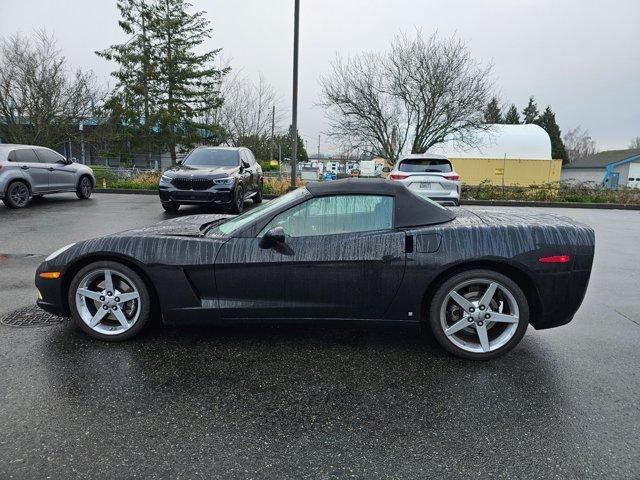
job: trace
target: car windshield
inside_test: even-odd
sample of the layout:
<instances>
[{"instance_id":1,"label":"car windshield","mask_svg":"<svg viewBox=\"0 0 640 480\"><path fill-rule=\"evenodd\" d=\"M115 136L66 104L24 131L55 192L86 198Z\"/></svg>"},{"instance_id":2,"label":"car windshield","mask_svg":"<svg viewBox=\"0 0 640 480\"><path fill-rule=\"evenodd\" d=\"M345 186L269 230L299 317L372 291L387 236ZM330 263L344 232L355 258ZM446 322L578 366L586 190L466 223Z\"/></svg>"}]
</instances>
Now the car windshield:
<instances>
[{"instance_id":1,"label":"car windshield","mask_svg":"<svg viewBox=\"0 0 640 480\"><path fill-rule=\"evenodd\" d=\"M267 215L275 211L283 205L296 200L310 195L309 191L304 186L288 193L268 202L266 202L236 217L231 218L224 222L213 227L211 231L214 236L229 236L242 227L259 218L264 215Z\"/></svg>"},{"instance_id":2,"label":"car windshield","mask_svg":"<svg viewBox=\"0 0 640 480\"><path fill-rule=\"evenodd\" d=\"M183 161L183 165L192 166L221 167L234 167L239 165L239 157L238 150L207 148L201 148L192 151Z\"/></svg>"},{"instance_id":3,"label":"car windshield","mask_svg":"<svg viewBox=\"0 0 640 480\"><path fill-rule=\"evenodd\" d=\"M402 172L438 172L445 173L452 172L452 167L450 161L446 159L428 159L405 159L401 161L397 169Z\"/></svg>"}]
</instances>

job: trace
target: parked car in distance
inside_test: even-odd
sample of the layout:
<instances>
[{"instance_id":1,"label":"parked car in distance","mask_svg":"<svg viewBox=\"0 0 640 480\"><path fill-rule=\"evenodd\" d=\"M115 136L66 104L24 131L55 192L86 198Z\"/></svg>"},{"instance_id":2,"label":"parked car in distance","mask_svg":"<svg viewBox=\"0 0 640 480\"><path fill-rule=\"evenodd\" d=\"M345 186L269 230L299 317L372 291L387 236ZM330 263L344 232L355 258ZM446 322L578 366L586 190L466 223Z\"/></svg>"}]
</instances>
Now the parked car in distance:
<instances>
[{"instance_id":1,"label":"parked car in distance","mask_svg":"<svg viewBox=\"0 0 640 480\"><path fill-rule=\"evenodd\" d=\"M73 318L72 324L94 338L114 341L130 339L142 329L154 310L164 323L175 325L224 323L248 321L381 321L388 325L415 325L430 329L443 347L462 358L484 360L504 354L519 343L529 325L541 330L569 323L580 306L588 285L594 252L594 230L567 218L537 212L475 211L444 207L403 187L400 183L379 179L347 179L311 183L237 216L203 215L179 217L156 225L69 245L49 255L35 272L40 306L51 313Z\"/></svg>"},{"instance_id":2,"label":"parked car in distance","mask_svg":"<svg viewBox=\"0 0 640 480\"><path fill-rule=\"evenodd\" d=\"M29 145L5 144L0 144L0 197L8 208L21 208L26 206L31 198L44 196L48 194L66 192L75 192L79 199L88 199L91 195L96 181L92 170L87 166L75 163L49 148Z\"/></svg>"},{"instance_id":3,"label":"parked car in distance","mask_svg":"<svg viewBox=\"0 0 640 480\"><path fill-rule=\"evenodd\" d=\"M454 170L452 165L448 158L444 156L431 154L413 154L402 158L396 164L388 176L389 180L398 181L402 183L415 193L429 198L445 205L459 205L461 188L460 177Z\"/></svg>"},{"instance_id":4,"label":"parked car in distance","mask_svg":"<svg viewBox=\"0 0 640 480\"><path fill-rule=\"evenodd\" d=\"M189 153L187 157L177 166L164 172L159 182L159 194L162 206L167 211L177 211L182 204L199 205L218 205L230 208L233 213L243 212L245 200L251 198L255 204L262 202L264 181L262 169L249 148L213 147L198 147Z\"/></svg>"}]
</instances>

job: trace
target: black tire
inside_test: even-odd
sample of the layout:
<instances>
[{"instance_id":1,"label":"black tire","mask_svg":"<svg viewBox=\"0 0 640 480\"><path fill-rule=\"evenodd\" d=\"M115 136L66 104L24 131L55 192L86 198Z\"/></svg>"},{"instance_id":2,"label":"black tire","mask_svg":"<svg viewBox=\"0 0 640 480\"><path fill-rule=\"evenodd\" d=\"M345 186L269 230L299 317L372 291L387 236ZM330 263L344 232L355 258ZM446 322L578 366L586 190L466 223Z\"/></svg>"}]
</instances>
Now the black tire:
<instances>
[{"instance_id":1,"label":"black tire","mask_svg":"<svg viewBox=\"0 0 640 480\"><path fill-rule=\"evenodd\" d=\"M236 189L234 195L234 199L231 206L231 211L236 214L239 214L243 212L244 208L245 193L245 189L243 185L239 184Z\"/></svg>"},{"instance_id":2,"label":"black tire","mask_svg":"<svg viewBox=\"0 0 640 480\"><path fill-rule=\"evenodd\" d=\"M253 203L257 204L262 203L263 197L263 182L262 178L259 182L257 191L253 197L252 196Z\"/></svg>"},{"instance_id":3,"label":"black tire","mask_svg":"<svg viewBox=\"0 0 640 480\"><path fill-rule=\"evenodd\" d=\"M66 323L67 327L72 330L79 330L92 337L104 341L115 342L127 340L135 336L142 330L149 320L151 315L151 299L149 291L143 279L132 269L118 262L110 261L99 261L90 264L81 269L74 277L70 284L67 300L71 317L70 321ZM103 334L92 329L82 318L77 308L76 301L76 292L82 279L95 270L108 269L113 272L122 274L134 283L135 287L139 294L139 314L137 320L134 325L122 333L113 335Z\"/></svg>"},{"instance_id":4,"label":"black tire","mask_svg":"<svg viewBox=\"0 0 640 480\"><path fill-rule=\"evenodd\" d=\"M521 340L527 329L529 321L529 307L525 294L515 281L504 275L491 270L472 270L454 275L443 282L434 295L428 310L428 321L432 332L435 338L441 346L454 355L461 358L471 360L489 360L503 355L515 347ZM451 301L448 297L449 293L457 286L466 282L471 282L480 279L498 283L510 293L515 301L519 314L516 328L509 340L497 349L486 352L478 353L465 350L457 345L445 334L441 319L443 308L443 303ZM487 329L490 333L490 328L495 327L494 335L499 334L502 328L506 329L509 324L495 323L485 320ZM475 312L476 316L481 314L479 310ZM470 323L470 328L475 327L474 323ZM490 312L486 310L485 314Z\"/></svg>"},{"instance_id":5,"label":"black tire","mask_svg":"<svg viewBox=\"0 0 640 480\"><path fill-rule=\"evenodd\" d=\"M81 177L78 183L76 190L76 194L79 199L84 200L88 199L91 197L93 189L93 184L90 177L85 175Z\"/></svg>"},{"instance_id":6,"label":"black tire","mask_svg":"<svg viewBox=\"0 0 640 480\"><path fill-rule=\"evenodd\" d=\"M16 180L9 184L5 192L5 196L3 199L3 203L9 208L15 209L22 208L28 205L30 198L30 191L28 185L24 182L20 180Z\"/></svg>"},{"instance_id":7,"label":"black tire","mask_svg":"<svg viewBox=\"0 0 640 480\"><path fill-rule=\"evenodd\" d=\"M163 209L167 212L172 212L170 213L176 212L180 209L180 204L176 202L170 201L168 202L161 202Z\"/></svg>"}]
</instances>

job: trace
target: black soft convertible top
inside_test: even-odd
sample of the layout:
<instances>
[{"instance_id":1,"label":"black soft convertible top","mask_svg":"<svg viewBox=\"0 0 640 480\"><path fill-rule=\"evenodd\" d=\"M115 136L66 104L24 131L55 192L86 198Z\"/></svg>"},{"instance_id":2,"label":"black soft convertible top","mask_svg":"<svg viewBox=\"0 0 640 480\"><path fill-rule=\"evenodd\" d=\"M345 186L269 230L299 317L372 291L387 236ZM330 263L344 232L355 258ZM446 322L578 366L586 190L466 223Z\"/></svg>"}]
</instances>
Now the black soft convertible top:
<instances>
[{"instance_id":1,"label":"black soft convertible top","mask_svg":"<svg viewBox=\"0 0 640 480\"><path fill-rule=\"evenodd\" d=\"M382 179L365 179L351 178L342 180L311 183L306 185L307 190L314 196L320 196L342 194L381 195L391 196L395 197L395 227L399 228L428 225L443 223L453 220L455 216L452 211L432 203L413 193L401 183Z\"/></svg>"}]
</instances>

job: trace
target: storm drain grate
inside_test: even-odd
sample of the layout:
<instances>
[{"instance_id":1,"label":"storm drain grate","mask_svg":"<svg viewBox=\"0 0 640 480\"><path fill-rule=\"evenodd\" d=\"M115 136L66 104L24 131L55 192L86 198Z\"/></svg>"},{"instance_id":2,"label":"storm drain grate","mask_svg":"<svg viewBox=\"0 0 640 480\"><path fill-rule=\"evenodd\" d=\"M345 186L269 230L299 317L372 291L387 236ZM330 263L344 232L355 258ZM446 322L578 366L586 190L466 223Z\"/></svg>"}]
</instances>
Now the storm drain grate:
<instances>
[{"instance_id":1,"label":"storm drain grate","mask_svg":"<svg viewBox=\"0 0 640 480\"><path fill-rule=\"evenodd\" d=\"M52 326L61 324L63 322L63 318L44 311L35 305L34 305L21 308L9 313L4 316L0 317L0 324L16 327L31 327Z\"/></svg>"}]
</instances>

